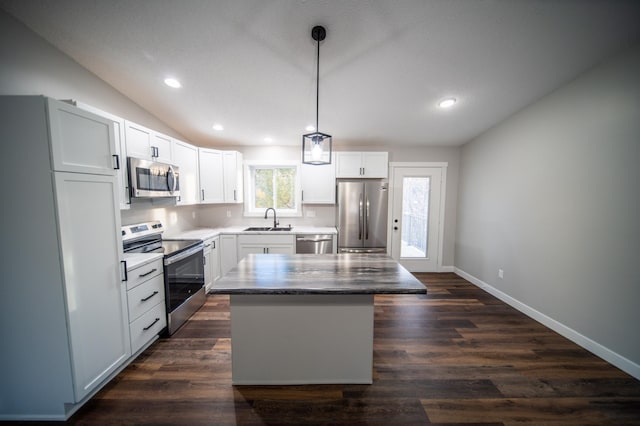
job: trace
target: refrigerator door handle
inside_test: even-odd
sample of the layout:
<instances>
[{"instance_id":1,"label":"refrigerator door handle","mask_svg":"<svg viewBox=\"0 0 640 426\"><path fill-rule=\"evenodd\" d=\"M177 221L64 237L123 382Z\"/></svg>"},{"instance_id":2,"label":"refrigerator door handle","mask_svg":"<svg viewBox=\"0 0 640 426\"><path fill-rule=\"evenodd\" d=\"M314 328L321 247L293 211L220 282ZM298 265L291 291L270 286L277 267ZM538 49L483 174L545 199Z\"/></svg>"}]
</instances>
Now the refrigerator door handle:
<instances>
[{"instance_id":1,"label":"refrigerator door handle","mask_svg":"<svg viewBox=\"0 0 640 426\"><path fill-rule=\"evenodd\" d=\"M359 198L359 210L358 223L359 235L358 240L362 240L364 212L363 211L364 206L363 205L363 195L364 194L360 193Z\"/></svg>"},{"instance_id":2,"label":"refrigerator door handle","mask_svg":"<svg viewBox=\"0 0 640 426\"><path fill-rule=\"evenodd\" d=\"M369 199L370 198L366 197L365 210L365 239L368 240L369 238L369 216L370 204Z\"/></svg>"}]
</instances>

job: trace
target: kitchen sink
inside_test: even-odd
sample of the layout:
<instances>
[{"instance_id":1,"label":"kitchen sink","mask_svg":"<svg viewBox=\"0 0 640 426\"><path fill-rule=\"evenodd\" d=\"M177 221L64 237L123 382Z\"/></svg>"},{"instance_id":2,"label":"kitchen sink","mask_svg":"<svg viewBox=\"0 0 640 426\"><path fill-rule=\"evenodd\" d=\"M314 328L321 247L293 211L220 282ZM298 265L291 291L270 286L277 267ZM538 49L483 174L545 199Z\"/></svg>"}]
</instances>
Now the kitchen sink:
<instances>
[{"instance_id":1,"label":"kitchen sink","mask_svg":"<svg viewBox=\"0 0 640 426\"><path fill-rule=\"evenodd\" d=\"M294 228L290 227L249 227L245 229L243 230L245 231L290 231Z\"/></svg>"}]
</instances>

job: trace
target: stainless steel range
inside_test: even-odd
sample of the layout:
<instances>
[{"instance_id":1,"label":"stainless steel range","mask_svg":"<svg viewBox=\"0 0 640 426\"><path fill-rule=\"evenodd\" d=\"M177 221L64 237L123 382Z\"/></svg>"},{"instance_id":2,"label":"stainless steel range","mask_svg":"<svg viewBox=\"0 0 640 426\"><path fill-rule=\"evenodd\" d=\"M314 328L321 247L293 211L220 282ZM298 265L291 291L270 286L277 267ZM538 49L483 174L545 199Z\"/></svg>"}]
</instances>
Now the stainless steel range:
<instances>
[{"instance_id":1,"label":"stainless steel range","mask_svg":"<svg viewBox=\"0 0 640 426\"><path fill-rule=\"evenodd\" d=\"M174 240L162 238L163 227L160 221L152 221L121 227L124 253L163 253L165 296L167 316L167 330L170 335L179 329L204 303L206 298L204 286L203 242L199 240Z\"/></svg>"}]
</instances>

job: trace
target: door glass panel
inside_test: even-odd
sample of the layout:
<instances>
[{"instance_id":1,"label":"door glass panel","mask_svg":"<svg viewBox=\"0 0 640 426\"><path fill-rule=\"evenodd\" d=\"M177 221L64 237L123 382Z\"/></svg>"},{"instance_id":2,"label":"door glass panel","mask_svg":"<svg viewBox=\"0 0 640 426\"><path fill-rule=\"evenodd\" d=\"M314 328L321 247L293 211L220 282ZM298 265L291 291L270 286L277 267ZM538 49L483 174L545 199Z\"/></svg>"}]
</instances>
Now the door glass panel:
<instances>
[{"instance_id":1,"label":"door glass panel","mask_svg":"<svg viewBox=\"0 0 640 426\"><path fill-rule=\"evenodd\" d=\"M405 258L426 258L428 251L427 243L428 237L429 202L430 188L430 177L403 177L403 187L401 234L401 250L400 257Z\"/></svg>"}]
</instances>

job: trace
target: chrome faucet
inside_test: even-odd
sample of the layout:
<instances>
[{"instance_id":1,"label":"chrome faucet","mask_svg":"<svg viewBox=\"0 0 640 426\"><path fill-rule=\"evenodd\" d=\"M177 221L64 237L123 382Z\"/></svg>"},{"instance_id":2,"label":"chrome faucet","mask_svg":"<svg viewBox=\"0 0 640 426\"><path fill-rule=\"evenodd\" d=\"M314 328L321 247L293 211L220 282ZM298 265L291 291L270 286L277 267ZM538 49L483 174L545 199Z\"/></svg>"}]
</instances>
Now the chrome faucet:
<instances>
[{"instance_id":1,"label":"chrome faucet","mask_svg":"<svg viewBox=\"0 0 640 426\"><path fill-rule=\"evenodd\" d=\"M274 220L274 224L273 227L276 228L279 224L276 220L276 211L275 209L271 207L272 208L267 208L265 212L264 218L267 219L268 211L271 210L273 211Z\"/></svg>"}]
</instances>

